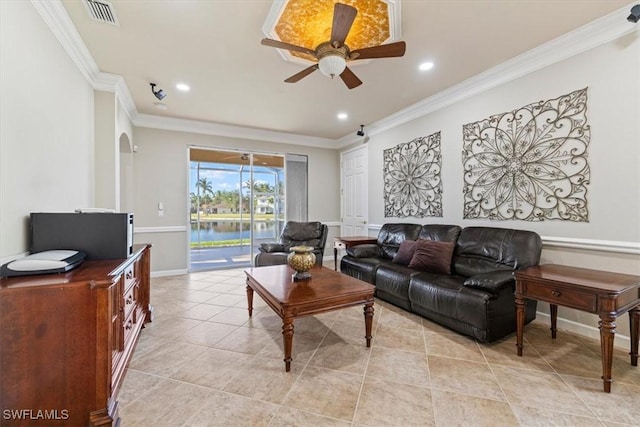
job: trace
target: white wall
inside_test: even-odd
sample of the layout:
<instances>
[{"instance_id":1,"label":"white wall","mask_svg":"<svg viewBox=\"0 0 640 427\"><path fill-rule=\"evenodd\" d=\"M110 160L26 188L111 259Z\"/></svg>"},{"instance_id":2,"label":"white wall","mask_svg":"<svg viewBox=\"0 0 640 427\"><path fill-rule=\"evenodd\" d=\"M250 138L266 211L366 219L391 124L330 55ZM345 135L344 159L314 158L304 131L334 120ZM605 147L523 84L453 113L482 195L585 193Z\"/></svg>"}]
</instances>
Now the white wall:
<instances>
[{"instance_id":1,"label":"white wall","mask_svg":"<svg viewBox=\"0 0 640 427\"><path fill-rule=\"evenodd\" d=\"M0 123L0 259L10 258L28 251L28 214L34 211L69 211L79 207L92 206L94 202L93 113L93 90L66 53L30 2L0 1Z\"/></svg>"},{"instance_id":2,"label":"white wall","mask_svg":"<svg viewBox=\"0 0 640 427\"><path fill-rule=\"evenodd\" d=\"M148 242L153 244L152 269L155 273L185 271L187 267L188 191L188 146L194 146L218 148L244 149L261 152L302 154L308 156L309 190L309 219L325 222L339 222L339 155L337 150L316 148L285 144L280 144L199 134L134 127L134 139L138 149L134 155L135 207L135 242ZM164 204L164 216L160 217L157 212L158 201Z\"/></svg>"},{"instance_id":3,"label":"white wall","mask_svg":"<svg viewBox=\"0 0 640 427\"><path fill-rule=\"evenodd\" d=\"M532 230L545 237L571 238L593 240L597 248L598 241L608 241L639 244L640 237L640 32L635 32L619 39L570 58L382 133L371 136L368 146L369 154L369 209L370 223L380 225L389 222L446 223L468 226L493 226ZM588 86L587 116L591 129L591 139L588 158L591 170L591 182L587 187L589 222L546 221L542 222L472 220L463 220L463 205L462 126L501 113L541 100L550 99ZM443 201L443 218L385 218L383 196L383 150L441 130ZM542 256L542 263L564 264L640 275L640 255L545 246ZM597 327L597 317L561 307L558 315L563 318L562 327L576 328L585 333L584 325ZM628 321L620 319L618 332L628 336ZM548 312L548 304L539 304L539 311ZM374 225L369 233L376 236L377 230Z\"/></svg>"}]
</instances>

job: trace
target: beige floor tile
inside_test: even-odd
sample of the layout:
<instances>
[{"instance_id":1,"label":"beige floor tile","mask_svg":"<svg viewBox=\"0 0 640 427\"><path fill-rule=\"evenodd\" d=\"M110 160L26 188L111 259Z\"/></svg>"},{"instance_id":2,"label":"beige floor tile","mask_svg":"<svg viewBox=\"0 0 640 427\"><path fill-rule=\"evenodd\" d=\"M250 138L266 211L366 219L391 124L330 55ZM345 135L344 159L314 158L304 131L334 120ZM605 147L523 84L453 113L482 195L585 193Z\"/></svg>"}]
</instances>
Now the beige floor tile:
<instances>
[{"instance_id":1,"label":"beige floor tile","mask_svg":"<svg viewBox=\"0 0 640 427\"><path fill-rule=\"evenodd\" d=\"M208 320L212 322L222 323L227 324L240 326L245 324L249 321L249 317L247 308L242 308L230 307L221 311L210 318Z\"/></svg>"},{"instance_id":2,"label":"beige floor tile","mask_svg":"<svg viewBox=\"0 0 640 427\"><path fill-rule=\"evenodd\" d=\"M120 407L126 406L137 399L141 396L164 380L164 378L159 376L131 369L127 369L125 376L126 380L123 384L118 394L118 400Z\"/></svg>"},{"instance_id":3,"label":"beige floor tile","mask_svg":"<svg viewBox=\"0 0 640 427\"><path fill-rule=\"evenodd\" d=\"M430 387L429 373L426 354L415 353L377 347L373 347L366 373L367 377L373 377L426 387Z\"/></svg>"},{"instance_id":4,"label":"beige floor tile","mask_svg":"<svg viewBox=\"0 0 640 427\"><path fill-rule=\"evenodd\" d=\"M433 334L429 333L424 335L424 339L426 343L427 354L431 355L455 358L478 362L485 362L485 359L481 351L477 342L473 339L462 335L446 334Z\"/></svg>"},{"instance_id":5,"label":"beige floor tile","mask_svg":"<svg viewBox=\"0 0 640 427\"><path fill-rule=\"evenodd\" d=\"M247 298L246 296L230 294L224 294L224 293L216 296L206 301L210 304L213 304L227 306L233 306L240 303L244 303L245 308L247 303ZM254 295L254 300L256 299Z\"/></svg>"},{"instance_id":6,"label":"beige floor tile","mask_svg":"<svg viewBox=\"0 0 640 427\"><path fill-rule=\"evenodd\" d=\"M188 419L182 426L188 427L215 426L243 426L260 427L267 426L278 409L278 405L248 398L223 392L213 391L210 395L201 409Z\"/></svg>"},{"instance_id":7,"label":"beige floor tile","mask_svg":"<svg viewBox=\"0 0 640 427\"><path fill-rule=\"evenodd\" d=\"M275 415L269 424L270 427L311 426L334 427L343 427L352 426L349 422L321 416L319 415L295 409L282 406Z\"/></svg>"},{"instance_id":8,"label":"beige floor tile","mask_svg":"<svg viewBox=\"0 0 640 427\"><path fill-rule=\"evenodd\" d=\"M394 349L406 351L424 353L425 349L425 341L420 331L390 327L384 324L380 324L376 330L375 336L373 342L374 346Z\"/></svg>"},{"instance_id":9,"label":"beige floor tile","mask_svg":"<svg viewBox=\"0 0 640 427\"><path fill-rule=\"evenodd\" d=\"M397 383L391 381L367 377L365 380L356 411L354 422L358 425L383 426L434 426L435 424L431 399L431 393L428 388L405 384Z\"/></svg>"},{"instance_id":10,"label":"beige floor tile","mask_svg":"<svg viewBox=\"0 0 640 427\"><path fill-rule=\"evenodd\" d=\"M378 316L378 324L390 327L418 331L422 330L422 322L421 317L407 312L400 308L392 306L385 306L380 309Z\"/></svg>"},{"instance_id":11,"label":"beige floor tile","mask_svg":"<svg viewBox=\"0 0 640 427\"><path fill-rule=\"evenodd\" d=\"M639 424L640 369L629 365L628 349L614 348L612 394L602 393L599 339L559 330L557 340L551 340L547 322L535 321L526 326L524 357L517 357L514 333L495 343L483 344L376 298L372 348L366 348L362 305L294 320L292 372L285 372L281 319L258 296L254 296L253 318L248 318L244 269L201 272L163 278L152 278L152 302L155 321L143 329L119 395L122 426L225 425L287 426L364 425L511 426L596 426L619 427Z\"/></svg>"},{"instance_id":12,"label":"beige floor tile","mask_svg":"<svg viewBox=\"0 0 640 427\"><path fill-rule=\"evenodd\" d=\"M312 367L307 367L295 383L284 401L282 405L311 412L320 415L347 421L352 421L363 379L362 375L354 375L336 371Z\"/></svg>"},{"instance_id":13,"label":"beige floor tile","mask_svg":"<svg viewBox=\"0 0 640 427\"><path fill-rule=\"evenodd\" d=\"M262 329L240 326L235 329L232 334L214 344L215 348L256 355L271 342L282 339L280 334L275 332Z\"/></svg>"},{"instance_id":14,"label":"beige floor tile","mask_svg":"<svg viewBox=\"0 0 640 427\"><path fill-rule=\"evenodd\" d=\"M493 400L438 390L432 390L432 396L436 425L451 427L457 426L492 427L511 427L517 425L517 421L511 409L507 403Z\"/></svg>"},{"instance_id":15,"label":"beige floor tile","mask_svg":"<svg viewBox=\"0 0 640 427\"><path fill-rule=\"evenodd\" d=\"M494 374L486 363L450 358L433 356L429 355L428 358L430 376L431 388L460 393L495 400L502 401L506 400Z\"/></svg>"},{"instance_id":16,"label":"beige floor tile","mask_svg":"<svg viewBox=\"0 0 640 427\"><path fill-rule=\"evenodd\" d=\"M164 299L160 299L152 297L151 301L154 309L154 320L159 318L170 317L174 317L181 314L185 311L198 305L199 303L176 300L174 298Z\"/></svg>"},{"instance_id":17,"label":"beige floor tile","mask_svg":"<svg viewBox=\"0 0 640 427\"><path fill-rule=\"evenodd\" d=\"M524 427L542 427L546 426L569 427L603 427L603 423L596 418L590 418L576 415L557 412L541 409L516 405L512 405L512 409L520 425Z\"/></svg>"},{"instance_id":18,"label":"beige floor tile","mask_svg":"<svg viewBox=\"0 0 640 427\"><path fill-rule=\"evenodd\" d=\"M516 342L511 340L505 340L492 343L483 343L478 345L488 363L493 365L508 366L540 371L553 371L551 367L539 354L533 346L524 346L523 356L517 356Z\"/></svg>"},{"instance_id":19,"label":"beige floor tile","mask_svg":"<svg viewBox=\"0 0 640 427\"><path fill-rule=\"evenodd\" d=\"M239 327L232 325L227 325L219 323L205 321L198 324L198 325L180 335L177 339L181 341L200 345L212 347L236 330Z\"/></svg>"},{"instance_id":20,"label":"beige floor tile","mask_svg":"<svg viewBox=\"0 0 640 427\"><path fill-rule=\"evenodd\" d=\"M182 335L202 323L200 320L183 318L175 316L163 316L159 315L154 317L154 321L145 325L144 333L152 335L159 338L163 338L172 339Z\"/></svg>"},{"instance_id":21,"label":"beige floor tile","mask_svg":"<svg viewBox=\"0 0 640 427\"><path fill-rule=\"evenodd\" d=\"M495 375L509 403L517 405L534 407L577 415L591 417L596 415L587 408L575 392L555 373L527 370L501 366L492 366Z\"/></svg>"},{"instance_id":22,"label":"beige floor tile","mask_svg":"<svg viewBox=\"0 0 640 427\"><path fill-rule=\"evenodd\" d=\"M362 375L364 374L370 354L370 348L367 348L365 342L358 344L354 344L343 340L337 336L333 335L328 337L322 342L309 362L309 365L324 368L330 369Z\"/></svg>"},{"instance_id":23,"label":"beige floor tile","mask_svg":"<svg viewBox=\"0 0 640 427\"><path fill-rule=\"evenodd\" d=\"M207 347L178 342L170 342L141 357L131 361L130 366L133 369L165 377L169 377L174 372L181 368L183 364L191 362L196 357L207 350Z\"/></svg>"},{"instance_id":24,"label":"beige floor tile","mask_svg":"<svg viewBox=\"0 0 640 427\"><path fill-rule=\"evenodd\" d=\"M201 320L207 320L220 313L226 310L225 307L216 305L201 303L180 312L176 312L176 315L180 317Z\"/></svg>"},{"instance_id":25,"label":"beige floor tile","mask_svg":"<svg viewBox=\"0 0 640 427\"><path fill-rule=\"evenodd\" d=\"M557 373L562 374L594 378L600 378L602 375L602 361L599 355L594 354L579 343L564 343L566 344L554 347L539 346L535 347L538 352Z\"/></svg>"},{"instance_id":26,"label":"beige floor tile","mask_svg":"<svg viewBox=\"0 0 640 427\"><path fill-rule=\"evenodd\" d=\"M227 384L250 362L253 357L245 354L223 350L210 348L199 355L190 362L183 365L175 372L171 374L171 378L185 382L196 384L220 390Z\"/></svg>"},{"instance_id":27,"label":"beige floor tile","mask_svg":"<svg viewBox=\"0 0 640 427\"><path fill-rule=\"evenodd\" d=\"M294 334L292 350L292 357L293 361L299 364L306 364L312 357L322 341L322 338L311 336ZM266 341L266 345L259 351L257 355L263 357L267 357L277 359L281 361L284 359L284 354L283 339L281 334L276 334L272 335L273 339Z\"/></svg>"},{"instance_id":28,"label":"beige floor tile","mask_svg":"<svg viewBox=\"0 0 640 427\"><path fill-rule=\"evenodd\" d=\"M600 419L609 421L636 425L640 425L640 407L637 403L640 396L640 386L615 382L615 377L611 387L611 393L605 393L603 390L603 383L601 379L590 379L563 375L562 377L585 403Z\"/></svg>"},{"instance_id":29,"label":"beige floor tile","mask_svg":"<svg viewBox=\"0 0 640 427\"><path fill-rule=\"evenodd\" d=\"M285 372L285 365L283 361L269 358L259 357L254 358L241 369L236 376L231 379L223 389L224 391L259 400L280 404L290 391L302 370L303 365L292 363L290 372Z\"/></svg>"},{"instance_id":30,"label":"beige floor tile","mask_svg":"<svg viewBox=\"0 0 640 427\"><path fill-rule=\"evenodd\" d=\"M165 379L135 401L119 410L126 426L178 426L203 407L214 390L190 384Z\"/></svg>"},{"instance_id":31,"label":"beige floor tile","mask_svg":"<svg viewBox=\"0 0 640 427\"><path fill-rule=\"evenodd\" d=\"M219 294L215 292L210 292L202 290L203 291L191 291L186 294L179 299L186 301L201 303L205 303L220 297L225 294Z\"/></svg>"}]
</instances>

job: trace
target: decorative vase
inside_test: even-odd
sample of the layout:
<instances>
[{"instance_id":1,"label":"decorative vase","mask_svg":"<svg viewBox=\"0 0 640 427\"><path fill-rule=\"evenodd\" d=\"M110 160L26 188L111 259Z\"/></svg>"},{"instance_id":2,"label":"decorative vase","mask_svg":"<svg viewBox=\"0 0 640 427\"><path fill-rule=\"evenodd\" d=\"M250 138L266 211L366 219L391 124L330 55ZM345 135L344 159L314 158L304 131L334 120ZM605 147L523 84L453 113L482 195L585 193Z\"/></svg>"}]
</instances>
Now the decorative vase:
<instances>
[{"instance_id":1,"label":"decorative vase","mask_svg":"<svg viewBox=\"0 0 640 427\"><path fill-rule=\"evenodd\" d=\"M316 256L313 252L314 248L310 246L295 246L290 248L290 253L287 258L289 266L297 272L293 276L294 281L307 280L311 278L309 271L315 264L316 260Z\"/></svg>"}]
</instances>

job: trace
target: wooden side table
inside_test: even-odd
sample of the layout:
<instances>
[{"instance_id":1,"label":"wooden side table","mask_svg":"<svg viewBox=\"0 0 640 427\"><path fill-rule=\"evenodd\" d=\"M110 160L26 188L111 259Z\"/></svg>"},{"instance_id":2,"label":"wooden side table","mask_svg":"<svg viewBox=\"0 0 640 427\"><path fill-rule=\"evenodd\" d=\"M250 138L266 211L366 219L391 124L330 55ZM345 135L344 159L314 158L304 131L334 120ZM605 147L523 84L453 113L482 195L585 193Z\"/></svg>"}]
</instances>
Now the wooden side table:
<instances>
[{"instance_id":1,"label":"wooden side table","mask_svg":"<svg viewBox=\"0 0 640 427\"><path fill-rule=\"evenodd\" d=\"M352 246L363 244L369 244L377 242L377 238L366 236L351 236L347 237L334 237L334 268L337 272L337 265L338 249L346 249Z\"/></svg>"},{"instance_id":2,"label":"wooden side table","mask_svg":"<svg viewBox=\"0 0 640 427\"><path fill-rule=\"evenodd\" d=\"M600 318L599 324L602 354L603 383L605 392L610 392L612 380L611 376L614 340L616 329L616 318L629 311L631 348L630 355L630 364L637 367L640 317L640 276L631 275L558 265L540 265L515 272L516 284L515 296L517 327L517 354L522 357L526 299L533 299L550 303L551 325L551 338L556 339L557 306L559 305L597 314Z\"/></svg>"}]
</instances>

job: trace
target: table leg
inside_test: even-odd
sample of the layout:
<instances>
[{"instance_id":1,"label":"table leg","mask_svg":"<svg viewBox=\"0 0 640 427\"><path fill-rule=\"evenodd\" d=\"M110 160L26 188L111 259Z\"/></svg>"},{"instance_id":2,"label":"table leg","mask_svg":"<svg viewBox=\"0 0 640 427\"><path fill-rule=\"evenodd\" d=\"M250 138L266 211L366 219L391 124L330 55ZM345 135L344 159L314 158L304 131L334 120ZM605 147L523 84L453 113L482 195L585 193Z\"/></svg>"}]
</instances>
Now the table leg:
<instances>
[{"instance_id":1,"label":"table leg","mask_svg":"<svg viewBox=\"0 0 640 427\"><path fill-rule=\"evenodd\" d=\"M285 369L288 373L290 370L292 358L292 348L294 327L293 324L293 318L285 317L283 320L283 326L282 330L284 345L284 355Z\"/></svg>"},{"instance_id":2,"label":"table leg","mask_svg":"<svg viewBox=\"0 0 640 427\"><path fill-rule=\"evenodd\" d=\"M372 323L374 311L373 303L367 303L364 307L365 329L366 333L365 335L367 348L371 346L372 332Z\"/></svg>"},{"instance_id":3,"label":"table leg","mask_svg":"<svg viewBox=\"0 0 640 427\"><path fill-rule=\"evenodd\" d=\"M334 248L334 270L337 271L338 271L337 265L338 251L338 250L335 246Z\"/></svg>"},{"instance_id":4,"label":"table leg","mask_svg":"<svg viewBox=\"0 0 640 427\"><path fill-rule=\"evenodd\" d=\"M612 377L611 379L613 355L613 348L616 329L615 317L609 316L604 317L601 315L599 324L601 343L602 364L603 370L602 378L605 392L609 393L611 389Z\"/></svg>"},{"instance_id":5,"label":"table leg","mask_svg":"<svg viewBox=\"0 0 640 427\"><path fill-rule=\"evenodd\" d=\"M556 339L557 333L557 318L558 306L555 304L550 304L550 309L551 325L550 329L551 331L551 335L552 339Z\"/></svg>"},{"instance_id":6,"label":"table leg","mask_svg":"<svg viewBox=\"0 0 640 427\"><path fill-rule=\"evenodd\" d=\"M638 366L638 352L640 333L640 306L637 306L629 311L630 325L630 333L631 349L630 353L631 363L632 366Z\"/></svg>"},{"instance_id":7,"label":"table leg","mask_svg":"<svg viewBox=\"0 0 640 427\"><path fill-rule=\"evenodd\" d=\"M525 319L526 299L517 295L515 298L516 312L516 319L517 355L522 357L523 353L523 336Z\"/></svg>"},{"instance_id":8,"label":"table leg","mask_svg":"<svg viewBox=\"0 0 640 427\"><path fill-rule=\"evenodd\" d=\"M249 317L253 316L252 315L253 307L253 289L248 285L247 284L246 289Z\"/></svg>"}]
</instances>

